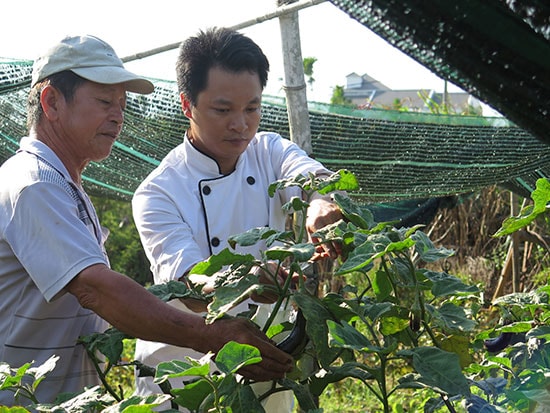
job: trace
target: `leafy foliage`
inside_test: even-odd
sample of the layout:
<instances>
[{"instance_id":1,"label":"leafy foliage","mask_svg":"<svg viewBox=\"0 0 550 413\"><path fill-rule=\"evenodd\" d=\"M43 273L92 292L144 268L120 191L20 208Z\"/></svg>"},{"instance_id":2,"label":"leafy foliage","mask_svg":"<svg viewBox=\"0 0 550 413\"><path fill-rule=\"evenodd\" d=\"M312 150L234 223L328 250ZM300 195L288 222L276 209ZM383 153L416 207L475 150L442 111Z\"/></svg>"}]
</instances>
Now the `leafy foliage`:
<instances>
[{"instance_id":1,"label":"leafy foliage","mask_svg":"<svg viewBox=\"0 0 550 413\"><path fill-rule=\"evenodd\" d=\"M151 291L164 300L192 297L208 302L208 323L227 316L227 311L252 294L270 289L278 294L277 308L291 303L305 318L306 343L295 356L295 370L283 380L279 380L266 394L255 394L249 381L240 380L236 373L242 366L259 361L260 354L255 348L230 341L214 358L211 353L199 360L175 360L155 366L137 366L152 375L166 394L125 399L108 387L89 389L59 404L60 408L114 411L148 411L153 406L169 400L174 408L182 406L192 411L263 411L261 401L274 391L292 389L301 409L308 412L324 411L316 401L333 386L350 379L361 384L380 404L379 411L390 412L399 404L401 394L425 394L423 405L425 413L445 409L454 413L456 404L461 403L468 412L516 410L527 411L547 402L550 379L549 339L550 287L544 286L534 291L503 296L491 304L501 315L499 324L480 332L477 319L482 312L481 290L446 272L429 270L425 265L450 257L454 251L435 246L419 226L398 229L392 222L375 222L368 208L354 204L350 198L337 193L333 195L345 219L318 232L319 244L303 243L305 216L313 192L350 191L357 187L353 175L346 171L340 171L325 180L311 176L276 182L269 188L271 197L279 189L297 185L306 194L305 200L293 199L284 208L297 214L298 233L255 228L231 238L230 246L252 245L261 240L268 246L259 259L227 249L196 266L192 272L208 275L221 272L214 293L200 296L200 290L177 283L151 287ZM331 277L341 277L348 281L340 291L320 295L318 265L309 266L317 246L330 242L340 242L343 249L343 258L333 264ZM123 334L111 328L106 333L82 338L90 353L102 352L107 358L107 369L98 371L104 378L121 358ZM32 395L42 376L34 373L34 385L22 384L21 377L31 372L29 364L17 370L4 365L0 371L1 388L24 392L34 405L40 407ZM486 351L484 342L505 333L515 339L496 352ZM273 285L266 286L250 273L253 266L260 266L273 277ZM290 276L280 285L268 262L286 267ZM291 328L285 324L276 325L272 316L263 327L264 331L281 333ZM168 378L189 378L183 388L170 388ZM541 184L540 202L545 203L549 187ZM213 375L208 365L213 360L219 373Z\"/></svg>"}]
</instances>

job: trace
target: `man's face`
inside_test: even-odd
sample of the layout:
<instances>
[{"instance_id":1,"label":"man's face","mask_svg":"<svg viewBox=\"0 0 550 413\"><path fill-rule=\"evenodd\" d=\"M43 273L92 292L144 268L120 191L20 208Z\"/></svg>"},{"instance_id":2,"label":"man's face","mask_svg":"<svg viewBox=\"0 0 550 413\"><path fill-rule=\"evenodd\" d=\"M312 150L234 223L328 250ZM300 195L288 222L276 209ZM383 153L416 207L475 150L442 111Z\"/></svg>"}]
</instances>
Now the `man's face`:
<instances>
[{"instance_id":1,"label":"man's face","mask_svg":"<svg viewBox=\"0 0 550 413\"><path fill-rule=\"evenodd\" d=\"M106 158L110 153L115 140L121 132L124 116L124 111L126 104L126 91L122 85L105 85L92 82L86 82L78 88L71 102L64 102L57 127L59 128L58 133L62 135L75 161L86 163L90 161L99 161Z\"/></svg>"},{"instance_id":2,"label":"man's face","mask_svg":"<svg viewBox=\"0 0 550 413\"><path fill-rule=\"evenodd\" d=\"M259 126L261 115L261 101L262 89L258 74L245 71L234 73L218 68L211 68L208 74L207 88L198 95L196 106L192 106L185 96L181 96L183 113L190 119L190 128L188 134L190 140L196 148L216 160L223 174L227 174L233 171L239 156L245 151L250 141L256 133Z\"/></svg>"}]
</instances>

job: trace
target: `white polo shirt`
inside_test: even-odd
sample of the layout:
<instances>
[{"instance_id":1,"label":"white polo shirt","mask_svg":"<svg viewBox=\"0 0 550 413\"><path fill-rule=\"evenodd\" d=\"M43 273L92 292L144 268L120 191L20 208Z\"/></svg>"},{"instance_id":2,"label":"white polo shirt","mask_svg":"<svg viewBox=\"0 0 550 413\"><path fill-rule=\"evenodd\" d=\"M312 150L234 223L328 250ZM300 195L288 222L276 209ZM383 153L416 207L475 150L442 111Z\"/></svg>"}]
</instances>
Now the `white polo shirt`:
<instances>
[{"instance_id":1,"label":"white polo shirt","mask_svg":"<svg viewBox=\"0 0 550 413\"><path fill-rule=\"evenodd\" d=\"M37 366L56 354L61 357L55 368L39 386L36 394L40 402L52 402L60 392L73 392L98 383L98 377L82 346L75 344L79 336L104 331L108 325L94 313L81 307L75 297L65 292L64 288L80 271L94 264L108 262L103 246L104 236L93 207L85 193L72 181L65 167L50 148L38 140L23 137L18 153L6 161L0 168L0 315L0 360L15 368L33 360ZM0 405L13 405L13 392L0 392Z\"/></svg>"}]
</instances>

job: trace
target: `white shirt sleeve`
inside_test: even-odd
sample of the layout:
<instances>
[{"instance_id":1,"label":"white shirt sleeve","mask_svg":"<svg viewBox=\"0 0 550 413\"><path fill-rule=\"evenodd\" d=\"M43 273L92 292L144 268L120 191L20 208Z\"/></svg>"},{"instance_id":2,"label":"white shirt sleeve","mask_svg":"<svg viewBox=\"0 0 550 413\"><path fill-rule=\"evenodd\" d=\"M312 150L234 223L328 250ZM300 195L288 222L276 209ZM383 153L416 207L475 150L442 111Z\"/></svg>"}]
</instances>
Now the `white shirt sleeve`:
<instances>
[{"instance_id":1,"label":"white shirt sleeve","mask_svg":"<svg viewBox=\"0 0 550 413\"><path fill-rule=\"evenodd\" d=\"M183 218L178 210L178 203L168 192L170 188L162 188L155 182L140 186L132 198L132 209L135 223L139 233L146 254L149 260L155 283L159 284L178 279L186 273L192 266L208 257L207 253L203 252L193 238L193 230ZM198 205L187 205L186 207L196 209Z\"/></svg>"},{"instance_id":2,"label":"white shirt sleeve","mask_svg":"<svg viewBox=\"0 0 550 413\"><path fill-rule=\"evenodd\" d=\"M48 302L56 297L75 276L84 269L94 264L101 263L108 265L101 247L95 237L78 217L78 213L76 203L67 192L57 185L49 183L41 182L27 187L20 193L14 209L12 218L6 228L5 236L15 254Z\"/></svg>"}]
</instances>

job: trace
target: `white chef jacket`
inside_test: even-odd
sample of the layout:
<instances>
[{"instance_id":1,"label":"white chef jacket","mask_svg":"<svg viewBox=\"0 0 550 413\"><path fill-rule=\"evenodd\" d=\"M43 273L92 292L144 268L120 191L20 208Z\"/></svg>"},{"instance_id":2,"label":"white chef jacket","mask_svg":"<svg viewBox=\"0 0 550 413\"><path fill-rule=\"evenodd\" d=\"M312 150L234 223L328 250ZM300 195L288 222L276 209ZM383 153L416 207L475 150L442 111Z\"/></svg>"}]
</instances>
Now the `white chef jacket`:
<instances>
[{"instance_id":1,"label":"white chef jacket","mask_svg":"<svg viewBox=\"0 0 550 413\"><path fill-rule=\"evenodd\" d=\"M295 196L300 196L300 188L290 188L280 191L270 198L268 194L268 186L276 180L314 173L330 173L323 165L311 158L295 144L275 133L261 132L255 136L239 159L233 172L227 175L221 173L216 161L195 148L186 135L183 143L174 148L136 190L132 203L134 219L146 253L150 261L155 283L159 284L178 279L198 262L202 261L228 247L227 238L253 228L266 226L281 231L285 229L286 216L281 206ZM190 357L199 358L203 355L188 349L139 340L136 344L136 358L146 364L155 367L159 362ZM136 385L138 394L158 393L158 387L148 378L138 378ZM237 247L237 253L250 253L259 258L259 252L266 247L260 243L250 247ZM271 398L278 408L265 407L267 411L290 411L292 407ZM178 299L170 303L184 311L189 311ZM174 385L181 388L181 382L174 381Z\"/></svg>"}]
</instances>

